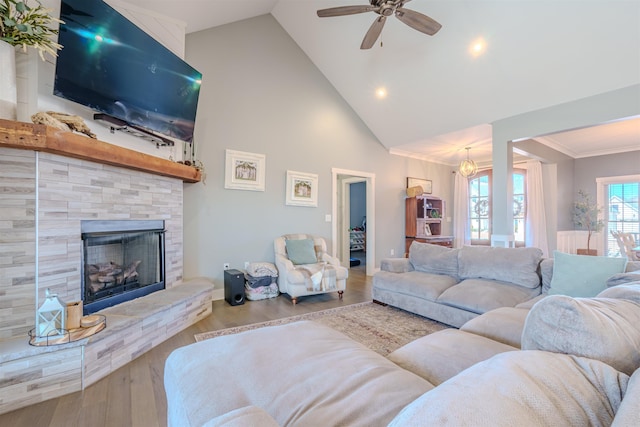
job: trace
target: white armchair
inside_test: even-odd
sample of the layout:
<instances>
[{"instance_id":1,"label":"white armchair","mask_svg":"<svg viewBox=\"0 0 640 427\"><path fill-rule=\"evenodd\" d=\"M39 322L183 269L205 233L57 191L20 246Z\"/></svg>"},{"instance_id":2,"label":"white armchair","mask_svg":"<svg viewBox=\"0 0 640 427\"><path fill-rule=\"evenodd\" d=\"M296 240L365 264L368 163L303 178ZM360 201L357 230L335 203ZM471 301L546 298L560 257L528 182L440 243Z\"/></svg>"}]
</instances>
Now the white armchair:
<instances>
[{"instance_id":1,"label":"white armchair","mask_svg":"<svg viewBox=\"0 0 640 427\"><path fill-rule=\"evenodd\" d=\"M278 285L280 292L289 294L295 305L299 296L312 295L333 292L338 292L340 300L346 287L346 280L348 276L348 269L341 266L339 260L327 253L326 244L323 238L307 234L288 234L274 239L275 263L278 270Z\"/></svg>"}]
</instances>

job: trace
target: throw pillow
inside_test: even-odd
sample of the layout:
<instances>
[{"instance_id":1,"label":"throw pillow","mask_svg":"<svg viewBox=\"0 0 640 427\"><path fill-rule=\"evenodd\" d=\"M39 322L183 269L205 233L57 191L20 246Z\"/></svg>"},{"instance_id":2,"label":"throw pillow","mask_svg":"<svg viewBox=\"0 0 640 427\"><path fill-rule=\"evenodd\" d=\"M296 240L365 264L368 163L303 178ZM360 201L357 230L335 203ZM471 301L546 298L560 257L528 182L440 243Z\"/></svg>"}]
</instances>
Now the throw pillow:
<instances>
[{"instance_id":1,"label":"throw pillow","mask_svg":"<svg viewBox=\"0 0 640 427\"><path fill-rule=\"evenodd\" d=\"M551 286L548 293L550 295L560 294L575 297L593 297L606 288L606 282L609 277L615 274L624 272L626 261L624 258L613 258L597 256L575 255L554 251L554 257L553 276L551 282Z\"/></svg>"},{"instance_id":2,"label":"throw pillow","mask_svg":"<svg viewBox=\"0 0 640 427\"><path fill-rule=\"evenodd\" d=\"M409 259L415 270L428 273L447 275L457 278L458 272L458 250L436 245L414 241L411 245L409 251Z\"/></svg>"},{"instance_id":3,"label":"throw pillow","mask_svg":"<svg viewBox=\"0 0 640 427\"><path fill-rule=\"evenodd\" d=\"M295 265L308 264L312 264L317 262L317 258L314 246L314 243L313 239L296 239L294 240L286 240L285 243L287 254L290 261Z\"/></svg>"},{"instance_id":4,"label":"throw pillow","mask_svg":"<svg viewBox=\"0 0 640 427\"><path fill-rule=\"evenodd\" d=\"M521 349L526 350L539 350L574 355L599 360L630 376L640 366L640 330L637 326L640 322L640 304L626 299L604 298L573 298L562 295L546 296L532 307L526 319L522 334Z\"/></svg>"}]
</instances>

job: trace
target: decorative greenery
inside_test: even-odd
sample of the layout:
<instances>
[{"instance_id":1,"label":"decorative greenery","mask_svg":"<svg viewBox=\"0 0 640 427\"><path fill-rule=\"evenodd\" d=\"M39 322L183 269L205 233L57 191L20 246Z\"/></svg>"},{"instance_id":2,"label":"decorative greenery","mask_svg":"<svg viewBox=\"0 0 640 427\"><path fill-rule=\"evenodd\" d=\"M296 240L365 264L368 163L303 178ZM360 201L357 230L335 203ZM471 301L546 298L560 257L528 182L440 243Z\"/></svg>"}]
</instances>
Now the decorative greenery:
<instances>
[{"instance_id":1,"label":"decorative greenery","mask_svg":"<svg viewBox=\"0 0 640 427\"><path fill-rule=\"evenodd\" d=\"M38 52L42 60L45 60L44 53L48 53L53 56L57 56L57 51L63 47L51 38L59 33L56 24L63 23L59 19L55 18L50 15L51 10L44 8L38 0L35 0L36 6L29 6L29 0L0 0L0 40L4 41L14 46L21 46L26 51L27 47L34 47Z\"/></svg>"},{"instance_id":2,"label":"decorative greenery","mask_svg":"<svg viewBox=\"0 0 640 427\"><path fill-rule=\"evenodd\" d=\"M604 225L603 221L599 217L601 210L596 203L592 201L589 194L582 190L579 190L579 200L574 203L573 212L573 222L575 226L588 231L587 250L590 251L590 241L592 233L600 231Z\"/></svg>"}]
</instances>

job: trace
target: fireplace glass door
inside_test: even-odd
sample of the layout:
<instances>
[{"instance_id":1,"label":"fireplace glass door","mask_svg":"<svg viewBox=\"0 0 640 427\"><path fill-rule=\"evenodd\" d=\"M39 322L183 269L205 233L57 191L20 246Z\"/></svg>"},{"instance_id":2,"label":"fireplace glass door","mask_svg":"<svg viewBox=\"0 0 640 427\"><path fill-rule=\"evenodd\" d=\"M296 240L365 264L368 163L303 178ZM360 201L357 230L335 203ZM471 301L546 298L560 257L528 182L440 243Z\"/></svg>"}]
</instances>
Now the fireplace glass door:
<instances>
[{"instance_id":1,"label":"fireplace glass door","mask_svg":"<svg viewBox=\"0 0 640 427\"><path fill-rule=\"evenodd\" d=\"M83 303L85 315L139 297L164 288L164 225L162 221L86 221L87 225L83 220Z\"/></svg>"}]
</instances>

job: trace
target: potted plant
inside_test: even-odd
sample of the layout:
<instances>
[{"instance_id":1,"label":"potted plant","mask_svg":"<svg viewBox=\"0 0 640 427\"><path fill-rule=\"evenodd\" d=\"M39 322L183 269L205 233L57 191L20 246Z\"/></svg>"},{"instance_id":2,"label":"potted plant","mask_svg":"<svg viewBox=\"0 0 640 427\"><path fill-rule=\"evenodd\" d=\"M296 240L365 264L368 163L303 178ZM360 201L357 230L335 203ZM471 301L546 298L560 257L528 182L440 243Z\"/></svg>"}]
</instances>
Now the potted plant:
<instances>
[{"instance_id":1,"label":"potted plant","mask_svg":"<svg viewBox=\"0 0 640 427\"><path fill-rule=\"evenodd\" d=\"M51 10L45 8L40 2L36 0L34 5L29 6L29 0L0 0L0 40L12 46L21 46L26 51L27 47L32 47L38 50L40 57L44 60L44 54L48 53L57 57L57 51L63 47L51 38L58 34L58 24L62 21L50 15Z\"/></svg>"},{"instance_id":2,"label":"potted plant","mask_svg":"<svg viewBox=\"0 0 640 427\"><path fill-rule=\"evenodd\" d=\"M589 194L582 190L578 190L579 200L574 203L573 210L573 224L580 229L588 231L587 244L587 249L577 249L577 253L581 255L597 255L597 249L590 249L590 241L593 233L602 230L604 223L599 217L601 210L591 199Z\"/></svg>"},{"instance_id":3,"label":"potted plant","mask_svg":"<svg viewBox=\"0 0 640 427\"><path fill-rule=\"evenodd\" d=\"M15 47L20 45L25 52L29 46L35 48L44 62L46 53L56 57L58 50L63 47L51 38L58 33L58 24L62 21L51 16L48 9L44 8L41 3L37 0L30 5L28 0L0 0L0 70L0 118L16 120L17 96Z\"/></svg>"}]
</instances>

